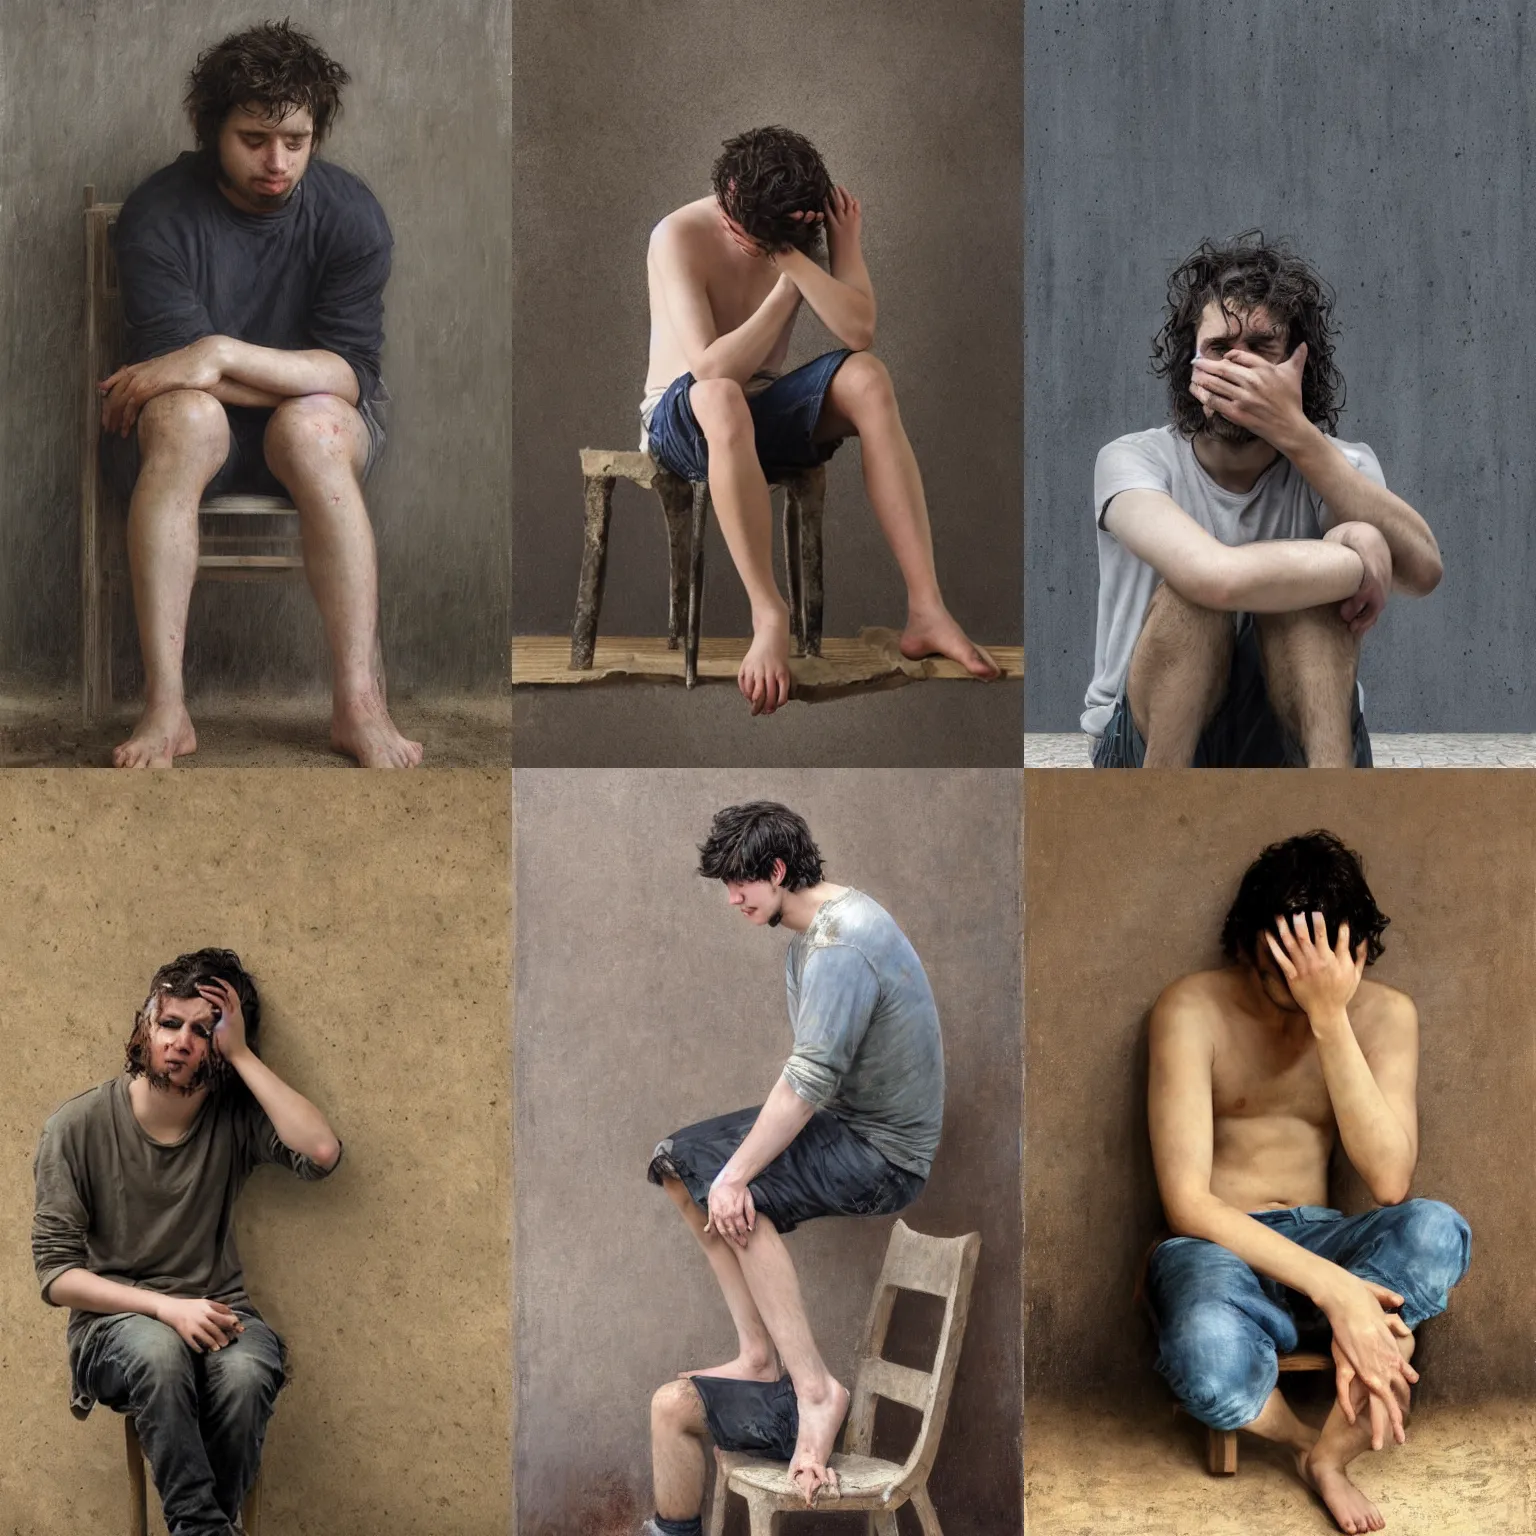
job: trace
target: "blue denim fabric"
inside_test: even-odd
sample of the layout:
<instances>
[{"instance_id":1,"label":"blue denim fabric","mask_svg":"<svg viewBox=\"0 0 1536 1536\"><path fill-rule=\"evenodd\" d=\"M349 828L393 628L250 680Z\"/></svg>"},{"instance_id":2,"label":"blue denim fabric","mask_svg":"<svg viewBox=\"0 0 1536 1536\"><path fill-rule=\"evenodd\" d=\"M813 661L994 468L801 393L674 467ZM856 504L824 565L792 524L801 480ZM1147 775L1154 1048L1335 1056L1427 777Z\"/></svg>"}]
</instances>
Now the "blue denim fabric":
<instances>
[{"instance_id":1,"label":"blue denim fabric","mask_svg":"<svg viewBox=\"0 0 1536 1536\"><path fill-rule=\"evenodd\" d=\"M79 1368L80 1378L103 1405L132 1416L162 1504L170 1536L229 1536L258 1469L266 1427L284 1378L282 1344L275 1332L257 1317L241 1313L244 1330L232 1344L212 1353L195 1353L171 1327L139 1314L122 1314L91 1332Z\"/></svg>"},{"instance_id":2,"label":"blue denim fabric","mask_svg":"<svg viewBox=\"0 0 1536 1536\"><path fill-rule=\"evenodd\" d=\"M814 436L830 381L851 351L843 349L828 353L784 375L747 401L754 422L756 451L760 465L771 478L776 472L802 470L823 463L834 454L842 439L817 442ZM686 480L700 482L708 479L708 445L694 414L688 394L695 380L689 372L674 380L657 404L646 431L649 450L660 464Z\"/></svg>"},{"instance_id":3,"label":"blue denim fabric","mask_svg":"<svg viewBox=\"0 0 1536 1536\"><path fill-rule=\"evenodd\" d=\"M1229 1250L1203 1239L1176 1236L1158 1245L1149 1264L1145 1288L1160 1332L1157 1366L1188 1414L1218 1430L1238 1429L1256 1418L1278 1380L1277 1354L1295 1351L1302 1340L1327 1348L1328 1324L1311 1299L1254 1271ZM1446 1309L1448 1291L1466 1275L1472 1239L1466 1222L1453 1208L1436 1200L1416 1199L1351 1218L1325 1207L1303 1206L1250 1214L1293 1242L1363 1278L1403 1295L1402 1319L1411 1329Z\"/></svg>"}]
</instances>

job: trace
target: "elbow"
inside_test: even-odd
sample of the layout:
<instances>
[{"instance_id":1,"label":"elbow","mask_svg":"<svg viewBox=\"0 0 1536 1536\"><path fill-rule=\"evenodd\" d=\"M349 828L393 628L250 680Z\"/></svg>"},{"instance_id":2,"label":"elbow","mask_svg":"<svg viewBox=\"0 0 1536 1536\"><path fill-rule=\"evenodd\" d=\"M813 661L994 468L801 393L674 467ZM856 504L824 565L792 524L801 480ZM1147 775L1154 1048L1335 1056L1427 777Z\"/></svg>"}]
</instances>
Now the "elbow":
<instances>
[{"instance_id":1,"label":"elbow","mask_svg":"<svg viewBox=\"0 0 1536 1536\"><path fill-rule=\"evenodd\" d=\"M1188 573L1179 573L1176 579L1165 579L1170 587L1187 602L1199 608L1215 612L1233 612L1243 608L1246 595L1239 579L1225 562L1215 561L1192 568Z\"/></svg>"},{"instance_id":2,"label":"elbow","mask_svg":"<svg viewBox=\"0 0 1536 1536\"><path fill-rule=\"evenodd\" d=\"M328 1172L333 1170L340 1158L341 1150L340 1142L333 1137L320 1141L313 1154L313 1161Z\"/></svg>"},{"instance_id":3,"label":"elbow","mask_svg":"<svg viewBox=\"0 0 1536 1536\"><path fill-rule=\"evenodd\" d=\"M1206 1225L1203 1219L1204 1203L1196 1199L1175 1197L1163 1201L1165 1221L1173 1235L1183 1237L1206 1237Z\"/></svg>"},{"instance_id":4,"label":"elbow","mask_svg":"<svg viewBox=\"0 0 1536 1536\"><path fill-rule=\"evenodd\" d=\"M1432 548L1415 562L1412 573L1399 573L1399 583L1411 596L1426 596L1437 588L1444 576L1443 563L1438 548Z\"/></svg>"},{"instance_id":5,"label":"elbow","mask_svg":"<svg viewBox=\"0 0 1536 1536\"><path fill-rule=\"evenodd\" d=\"M868 351L873 345L875 334L875 327L872 320L866 323L857 324L847 327L841 339L847 347L856 352Z\"/></svg>"},{"instance_id":6,"label":"elbow","mask_svg":"<svg viewBox=\"0 0 1536 1536\"><path fill-rule=\"evenodd\" d=\"M1407 1172L1399 1172L1369 1180L1369 1187L1372 1196L1380 1206L1386 1207L1399 1205L1408 1199L1412 1180Z\"/></svg>"}]
</instances>

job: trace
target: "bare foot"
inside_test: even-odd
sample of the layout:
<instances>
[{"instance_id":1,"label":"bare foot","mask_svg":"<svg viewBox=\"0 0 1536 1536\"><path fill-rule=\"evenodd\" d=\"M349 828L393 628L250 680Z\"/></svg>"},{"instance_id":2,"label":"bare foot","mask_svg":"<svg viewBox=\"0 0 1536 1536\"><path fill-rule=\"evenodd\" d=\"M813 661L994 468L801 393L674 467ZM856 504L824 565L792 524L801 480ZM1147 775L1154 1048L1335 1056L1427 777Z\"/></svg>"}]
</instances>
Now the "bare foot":
<instances>
[{"instance_id":1,"label":"bare foot","mask_svg":"<svg viewBox=\"0 0 1536 1536\"><path fill-rule=\"evenodd\" d=\"M1001 668L985 650L971 642L959 625L945 608L933 613L910 613L899 647L901 654L909 659L916 660L935 654L942 655L959 663L973 676L986 680L1000 676Z\"/></svg>"},{"instance_id":2,"label":"bare foot","mask_svg":"<svg viewBox=\"0 0 1536 1536\"><path fill-rule=\"evenodd\" d=\"M1341 1530L1353 1536L1384 1529L1386 1522L1375 1504L1352 1483L1341 1465L1317 1461L1311 1452L1297 1452L1297 1464L1301 1477L1323 1502Z\"/></svg>"},{"instance_id":3,"label":"bare foot","mask_svg":"<svg viewBox=\"0 0 1536 1536\"><path fill-rule=\"evenodd\" d=\"M789 625L787 609L779 613L753 617L754 638L738 672L738 687L751 704L751 714L771 714L788 700L791 682L788 660L789 652Z\"/></svg>"},{"instance_id":4,"label":"bare foot","mask_svg":"<svg viewBox=\"0 0 1536 1536\"><path fill-rule=\"evenodd\" d=\"M741 1353L733 1360L714 1367L686 1370L679 1373L680 1378L704 1376L773 1383L780 1378L781 1372L777 1357L771 1354L766 1357Z\"/></svg>"},{"instance_id":5,"label":"bare foot","mask_svg":"<svg viewBox=\"0 0 1536 1536\"><path fill-rule=\"evenodd\" d=\"M331 738L334 749L356 759L360 766L367 768L412 768L420 765L424 753L421 744L404 738L394 725L380 697L334 706Z\"/></svg>"},{"instance_id":6,"label":"bare foot","mask_svg":"<svg viewBox=\"0 0 1536 1536\"><path fill-rule=\"evenodd\" d=\"M131 737L114 749L112 756L113 766L119 768L170 768L175 757L194 753L197 746L195 731L184 704L179 702L164 706L146 705Z\"/></svg>"},{"instance_id":7,"label":"bare foot","mask_svg":"<svg viewBox=\"0 0 1536 1536\"><path fill-rule=\"evenodd\" d=\"M825 1488L832 1499L840 1496L837 1473L826 1464L848 1410L851 1394L839 1383L832 1379L825 1397L818 1403L798 1402L799 1427L796 1448L789 1467L789 1476L808 1506L813 1505L820 1491Z\"/></svg>"}]
</instances>

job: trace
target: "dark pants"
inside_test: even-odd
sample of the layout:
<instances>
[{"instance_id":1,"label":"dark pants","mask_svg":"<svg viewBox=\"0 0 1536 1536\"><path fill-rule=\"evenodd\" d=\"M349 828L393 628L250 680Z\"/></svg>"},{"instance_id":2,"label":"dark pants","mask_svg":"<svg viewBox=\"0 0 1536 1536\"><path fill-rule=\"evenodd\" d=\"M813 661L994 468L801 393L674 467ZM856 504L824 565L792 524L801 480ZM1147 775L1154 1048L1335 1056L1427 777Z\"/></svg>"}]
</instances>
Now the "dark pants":
<instances>
[{"instance_id":1,"label":"dark pants","mask_svg":"<svg viewBox=\"0 0 1536 1536\"><path fill-rule=\"evenodd\" d=\"M281 1340L263 1321L244 1315L244 1332L231 1344L215 1352L195 1353L171 1327L139 1314L124 1314L95 1327L78 1370L80 1384L108 1408L132 1415L161 1500L170 1536L228 1536L258 1471L265 1430L284 1377Z\"/></svg>"}]
</instances>

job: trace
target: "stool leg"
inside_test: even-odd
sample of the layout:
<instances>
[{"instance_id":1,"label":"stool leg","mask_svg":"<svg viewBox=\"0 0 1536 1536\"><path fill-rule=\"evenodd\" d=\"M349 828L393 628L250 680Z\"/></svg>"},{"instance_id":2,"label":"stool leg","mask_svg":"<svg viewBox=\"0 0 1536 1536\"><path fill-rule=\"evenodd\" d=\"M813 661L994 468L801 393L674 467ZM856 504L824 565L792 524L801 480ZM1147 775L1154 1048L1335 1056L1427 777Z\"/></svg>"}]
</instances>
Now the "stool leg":
<instances>
[{"instance_id":1,"label":"stool leg","mask_svg":"<svg viewBox=\"0 0 1536 1536\"><path fill-rule=\"evenodd\" d=\"M688 617L690 579L692 488L688 482L662 469L652 483L661 503L667 531L669 568L668 649L678 649Z\"/></svg>"},{"instance_id":2,"label":"stool leg","mask_svg":"<svg viewBox=\"0 0 1536 1536\"><path fill-rule=\"evenodd\" d=\"M242 1523L244 1536L259 1536L261 1505L261 1479L259 1469L257 1476L246 1496L242 1508Z\"/></svg>"},{"instance_id":3,"label":"stool leg","mask_svg":"<svg viewBox=\"0 0 1536 1536\"><path fill-rule=\"evenodd\" d=\"M710 497L707 481L693 484L687 630L685 648L685 685L691 689L696 685L698 655L701 627L704 578L704 544Z\"/></svg>"},{"instance_id":4,"label":"stool leg","mask_svg":"<svg viewBox=\"0 0 1536 1536\"><path fill-rule=\"evenodd\" d=\"M802 575L805 611L804 634L804 654L821 656L824 599L822 525L826 483L825 466L818 466L804 474L798 496L799 510Z\"/></svg>"},{"instance_id":5,"label":"stool leg","mask_svg":"<svg viewBox=\"0 0 1536 1536\"><path fill-rule=\"evenodd\" d=\"M133 1418L129 1415L124 1419L129 1496L129 1536L148 1536L146 1473L143 1454Z\"/></svg>"},{"instance_id":6,"label":"stool leg","mask_svg":"<svg viewBox=\"0 0 1536 1536\"><path fill-rule=\"evenodd\" d=\"M1207 1427L1207 1455L1209 1471L1214 1475L1234 1475L1237 1470L1238 1448L1236 1431L1223 1431Z\"/></svg>"},{"instance_id":7,"label":"stool leg","mask_svg":"<svg viewBox=\"0 0 1536 1536\"><path fill-rule=\"evenodd\" d=\"M800 491L800 477L795 477L785 482L783 489L784 499L783 528L785 560L791 628L792 654L803 655L805 651L805 600L802 562Z\"/></svg>"},{"instance_id":8,"label":"stool leg","mask_svg":"<svg viewBox=\"0 0 1536 1536\"><path fill-rule=\"evenodd\" d=\"M594 476L584 479L585 519L583 557L572 633L570 670L587 670L592 666L606 570L607 546L614 478Z\"/></svg>"}]
</instances>

